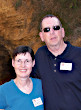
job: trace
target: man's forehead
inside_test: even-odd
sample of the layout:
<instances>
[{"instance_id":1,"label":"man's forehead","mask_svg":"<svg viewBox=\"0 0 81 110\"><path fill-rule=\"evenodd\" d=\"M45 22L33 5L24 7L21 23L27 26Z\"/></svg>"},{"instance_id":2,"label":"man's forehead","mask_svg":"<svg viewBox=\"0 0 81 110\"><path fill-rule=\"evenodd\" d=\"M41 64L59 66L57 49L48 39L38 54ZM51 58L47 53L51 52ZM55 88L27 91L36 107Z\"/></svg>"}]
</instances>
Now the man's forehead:
<instances>
[{"instance_id":1,"label":"man's forehead","mask_svg":"<svg viewBox=\"0 0 81 110\"><path fill-rule=\"evenodd\" d=\"M54 24L55 25L59 24L59 21L57 17L47 17L42 20L42 25L49 25Z\"/></svg>"}]
</instances>

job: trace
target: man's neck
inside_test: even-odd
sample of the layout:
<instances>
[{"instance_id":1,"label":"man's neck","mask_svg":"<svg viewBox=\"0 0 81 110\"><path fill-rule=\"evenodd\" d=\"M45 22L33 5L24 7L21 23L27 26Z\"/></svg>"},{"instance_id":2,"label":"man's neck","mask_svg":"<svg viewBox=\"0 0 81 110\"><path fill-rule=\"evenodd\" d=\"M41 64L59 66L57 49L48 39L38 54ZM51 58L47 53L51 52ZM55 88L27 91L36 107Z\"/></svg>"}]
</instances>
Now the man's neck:
<instances>
[{"instance_id":1,"label":"man's neck","mask_svg":"<svg viewBox=\"0 0 81 110\"><path fill-rule=\"evenodd\" d=\"M57 46L54 46L50 48L47 49L55 56L61 55L67 46L67 44L63 42L62 41L61 45Z\"/></svg>"}]
</instances>

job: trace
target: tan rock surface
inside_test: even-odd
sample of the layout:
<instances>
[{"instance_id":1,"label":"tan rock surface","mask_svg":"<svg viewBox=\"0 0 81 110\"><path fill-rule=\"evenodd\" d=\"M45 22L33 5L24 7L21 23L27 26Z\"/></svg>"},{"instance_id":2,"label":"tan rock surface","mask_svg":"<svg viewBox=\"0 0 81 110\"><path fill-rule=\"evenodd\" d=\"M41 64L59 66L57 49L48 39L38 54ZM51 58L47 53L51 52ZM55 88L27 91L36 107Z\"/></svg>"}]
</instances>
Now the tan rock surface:
<instances>
[{"instance_id":1,"label":"tan rock surface","mask_svg":"<svg viewBox=\"0 0 81 110\"><path fill-rule=\"evenodd\" d=\"M0 61L0 82L4 82L8 80L8 77L11 77L11 73L12 71L10 67L10 62L9 62L12 51L16 46L23 45L27 45L31 46L34 50L36 52L38 48L42 45L41 41L39 37L39 25L41 18L45 15L50 13L55 15L61 19L59 20L61 20L66 32L66 35L65 40L69 40L72 44L77 46L81 46L81 8L81 1L79 0L66 0L68 1L64 0L58 2L55 0L50 0L50 3L49 0L0 0L0 54L1 52ZM9 79L10 81L10 78Z\"/></svg>"}]
</instances>

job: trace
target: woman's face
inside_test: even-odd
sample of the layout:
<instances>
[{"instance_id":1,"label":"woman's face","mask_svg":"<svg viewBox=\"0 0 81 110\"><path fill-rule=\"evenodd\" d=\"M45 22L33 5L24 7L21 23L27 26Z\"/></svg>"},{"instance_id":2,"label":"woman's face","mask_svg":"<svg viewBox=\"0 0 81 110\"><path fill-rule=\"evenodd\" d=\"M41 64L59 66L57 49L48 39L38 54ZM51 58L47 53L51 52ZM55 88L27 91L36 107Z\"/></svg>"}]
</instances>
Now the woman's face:
<instances>
[{"instance_id":1,"label":"woman's face","mask_svg":"<svg viewBox=\"0 0 81 110\"><path fill-rule=\"evenodd\" d=\"M15 58L16 59L12 59L12 66L14 67L16 74L16 76L21 78L25 78L29 77L32 70L33 65L34 67L35 61L32 61L32 57L31 57L30 53L27 52L26 54L22 53L18 54Z\"/></svg>"}]
</instances>

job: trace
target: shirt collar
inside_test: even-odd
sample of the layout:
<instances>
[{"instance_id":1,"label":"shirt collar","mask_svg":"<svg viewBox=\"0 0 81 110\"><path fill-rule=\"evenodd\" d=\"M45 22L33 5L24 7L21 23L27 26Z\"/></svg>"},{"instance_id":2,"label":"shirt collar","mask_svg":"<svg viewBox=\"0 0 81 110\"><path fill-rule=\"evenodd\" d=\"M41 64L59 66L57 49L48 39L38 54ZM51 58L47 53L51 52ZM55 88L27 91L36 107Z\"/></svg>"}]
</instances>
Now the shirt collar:
<instances>
[{"instance_id":1,"label":"shirt collar","mask_svg":"<svg viewBox=\"0 0 81 110\"><path fill-rule=\"evenodd\" d=\"M72 45L71 46L70 42L66 41L64 42L68 45L67 46L63 52L63 53L57 56L58 57L54 56L48 49L46 45L46 51L48 56L52 56L54 59L55 57L58 58L63 58L69 53L69 49L70 49Z\"/></svg>"}]
</instances>

